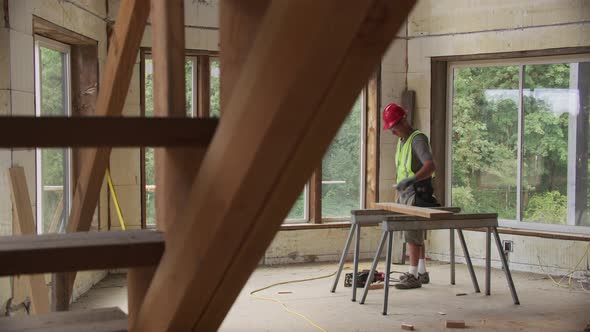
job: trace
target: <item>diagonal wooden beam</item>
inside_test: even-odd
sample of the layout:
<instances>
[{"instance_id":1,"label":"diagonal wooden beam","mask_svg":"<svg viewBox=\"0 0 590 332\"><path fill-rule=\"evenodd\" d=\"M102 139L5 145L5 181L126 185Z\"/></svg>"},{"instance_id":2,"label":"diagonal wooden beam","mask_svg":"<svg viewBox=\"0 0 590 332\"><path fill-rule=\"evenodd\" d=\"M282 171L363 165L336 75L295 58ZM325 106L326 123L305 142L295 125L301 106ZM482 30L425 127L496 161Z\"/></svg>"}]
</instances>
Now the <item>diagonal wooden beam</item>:
<instances>
[{"instance_id":1,"label":"diagonal wooden beam","mask_svg":"<svg viewBox=\"0 0 590 332\"><path fill-rule=\"evenodd\" d=\"M352 106L358 94L406 16L413 1L394 4L384 0L349 2L336 1L291 0L271 2L246 62L235 85L222 120L193 186L188 205L166 234L166 250L145 298L134 331L212 330L216 329L299 194L306 180L320 160Z\"/></svg>"},{"instance_id":2,"label":"diagonal wooden beam","mask_svg":"<svg viewBox=\"0 0 590 332\"><path fill-rule=\"evenodd\" d=\"M145 0L129 0L122 1L110 41L107 59L102 76L95 115L100 116L120 116L124 105L140 43L149 14L150 9ZM105 172L108 165L111 148L90 149L83 154L79 177L74 188L71 212L67 227L67 232L87 231L90 227L91 222L97 203ZM65 280L65 301L69 301L75 278L75 274L68 274Z\"/></svg>"},{"instance_id":3,"label":"diagonal wooden beam","mask_svg":"<svg viewBox=\"0 0 590 332\"><path fill-rule=\"evenodd\" d=\"M253 225L225 271L217 289L194 330L214 330L218 328L265 251L270 244L285 217L298 196L301 188L322 158L355 102L359 93L368 80L415 3L415 0L392 1L388 0L374 0L369 2L369 8L348 49L343 56L336 76L327 89L320 103L311 114L311 118L302 131L299 141L290 154L290 159L283 165L270 194L262 205ZM219 246L211 250L219 250Z\"/></svg>"}]
</instances>

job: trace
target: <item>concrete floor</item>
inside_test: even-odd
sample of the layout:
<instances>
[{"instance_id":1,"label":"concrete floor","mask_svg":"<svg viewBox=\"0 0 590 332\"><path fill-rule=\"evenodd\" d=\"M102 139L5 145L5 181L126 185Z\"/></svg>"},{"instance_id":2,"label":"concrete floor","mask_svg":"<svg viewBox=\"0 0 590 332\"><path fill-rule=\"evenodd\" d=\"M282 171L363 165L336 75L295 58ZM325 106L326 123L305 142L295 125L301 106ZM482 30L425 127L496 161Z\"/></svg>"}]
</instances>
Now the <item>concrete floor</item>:
<instances>
[{"instance_id":1,"label":"concrete floor","mask_svg":"<svg viewBox=\"0 0 590 332\"><path fill-rule=\"evenodd\" d=\"M556 286L547 278L541 275L526 273L512 273L522 305L514 306L502 270L492 270L492 296L474 293L465 264L457 264L456 286L449 286L449 264L432 264L428 265L432 282L420 289L402 291L393 289L390 293L389 313L386 317L381 314L383 290L371 291L364 306L350 301L351 289L342 287L342 278L335 294L328 292L333 278L282 285L265 290L256 295L279 299L289 308L303 314L327 331L398 331L402 322L414 325L416 331L435 331L446 330L443 326L445 320L463 320L472 331L583 331L590 317L590 293L560 288ZM318 331L310 323L285 311L279 303L250 298L250 291L278 282L328 275L335 271L337 264L306 264L257 268L221 326L221 331ZM126 312L127 306L125 280L125 274L109 276L72 305L73 310L87 308L118 306ZM484 270L478 267L477 273L482 291L484 287ZM393 270L406 271L405 266L394 266ZM368 268L370 262L363 262L361 267ZM464 296L455 296L459 293L468 293ZM292 292L285 295L278 292Z\"/></svg>"}]
</instances>

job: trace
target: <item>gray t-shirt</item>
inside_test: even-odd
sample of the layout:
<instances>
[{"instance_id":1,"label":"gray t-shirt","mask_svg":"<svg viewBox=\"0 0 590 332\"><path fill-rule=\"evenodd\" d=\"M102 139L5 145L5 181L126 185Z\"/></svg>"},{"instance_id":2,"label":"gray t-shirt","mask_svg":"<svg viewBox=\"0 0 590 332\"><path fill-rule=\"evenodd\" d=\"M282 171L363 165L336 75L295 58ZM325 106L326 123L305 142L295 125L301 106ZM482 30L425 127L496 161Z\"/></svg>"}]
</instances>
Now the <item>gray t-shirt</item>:
<instances>
[{"instance_id":1,"label":"gray t-shirt","mask_svg":"<svg viewBox=\"0 0 590 332\"><path fill-rule=\"evenodd\" d=\"M433 159L428 140L428 137L424 134L417 134L412 141L412 172L417 173L422 167L424 162L428 161ZM405 142L400 140L401 145L400 148L402 147Z\"/></svg>"}]
</instances>

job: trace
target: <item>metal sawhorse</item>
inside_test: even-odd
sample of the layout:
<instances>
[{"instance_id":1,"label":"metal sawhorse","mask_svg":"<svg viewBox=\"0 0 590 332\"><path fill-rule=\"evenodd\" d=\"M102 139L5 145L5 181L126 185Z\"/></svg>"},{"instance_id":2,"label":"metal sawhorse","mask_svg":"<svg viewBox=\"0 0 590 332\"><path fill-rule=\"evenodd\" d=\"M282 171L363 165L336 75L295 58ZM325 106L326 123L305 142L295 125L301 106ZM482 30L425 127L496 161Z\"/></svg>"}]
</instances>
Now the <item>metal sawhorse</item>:
<instances>
[{"instance_id":1,"label":"metal sawhorse","mask_svg":"<svg viewBox=\"0 0 590 332\"><path fill-rule=\"evenodd\" d=\"M491 234L493 233L498 251L512 296L514 304L520 304L506 259L503 253L501 242L497 230L497 214L457 214L444 219L426 219L403 215L387 217L382 223L382 227L383 233L369 273L368 280L372 280L374 271L375 270L386 239L388 243L388 249L386 257L386 266L384 292L383 315L387 314L389 288L392 240L394 231L417 230L450 229L451 233L451 248L454 248L454 230L456 229L464 252L467 265L475 291L479 293L480 291L476 276L471 261L462 230L468 228L475 228L486 227L485 291L486 295L490 295L491 281ZM454 265L454 249L452 249L451 256L451 284L455 284ZM364 289L360 305L365 302L368 291L369 282Z\"/></svg>"},{"instance_id":2,"label":"metal sawhorse","mask_svg":"<svg viewBox=\"0 0 590 332\"><path fill-rule=\"evenodd\" d=\"M403 216L402 214L380 209L367 209L363 210L351 210L351 224L346 242L340 258L338 269L330 292L334 293L336 289L343 267L346 256L348 253L353 236L355 237L355 242L353 254L353 266L352 302L356 301L356 283L358 272L358 264L360 248L360 230L361 226L375 226L389 217L396 216ZM440 209L457 213L461 209L450 207L442 207L434 209ZM453 259L452 270L452 282L454 285L454 246L452 246L452 255Z\"/></svg>"}]
</instances>

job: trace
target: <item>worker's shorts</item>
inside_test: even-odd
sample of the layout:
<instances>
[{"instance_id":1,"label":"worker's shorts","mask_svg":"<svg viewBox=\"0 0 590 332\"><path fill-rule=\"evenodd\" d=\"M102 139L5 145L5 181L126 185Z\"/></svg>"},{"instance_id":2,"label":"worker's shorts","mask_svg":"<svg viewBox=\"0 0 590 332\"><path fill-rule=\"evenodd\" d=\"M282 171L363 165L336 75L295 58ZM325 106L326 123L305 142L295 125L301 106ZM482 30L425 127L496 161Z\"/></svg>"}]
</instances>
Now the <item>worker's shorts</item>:
<instances>
[{"instance_id":1,"label":"worker's shorts","mask_svg":"<svg viewBox=\"0 0 590 332\"><path fill-rule=\"evenodd\" d=\"M427 194L412 192L408 192L398 197L398 203L407 205L428 207L439 206L439 205L435 198L431 194ZM406 243L411 243L417 245L423 245L426 238L426 230L409 230L404 232L404 238Z\"/></svg>"}]
</instances>

